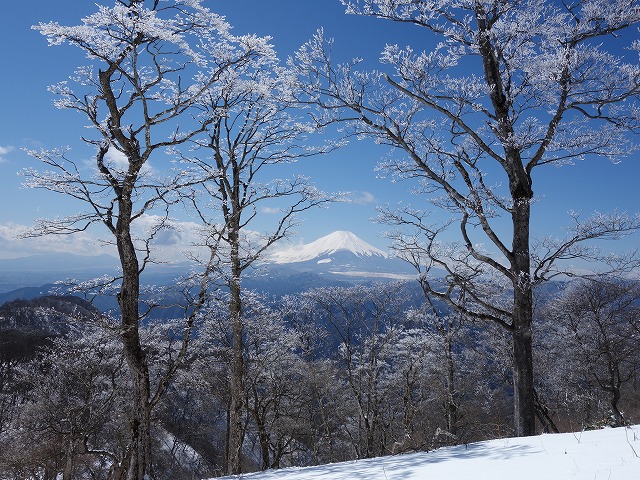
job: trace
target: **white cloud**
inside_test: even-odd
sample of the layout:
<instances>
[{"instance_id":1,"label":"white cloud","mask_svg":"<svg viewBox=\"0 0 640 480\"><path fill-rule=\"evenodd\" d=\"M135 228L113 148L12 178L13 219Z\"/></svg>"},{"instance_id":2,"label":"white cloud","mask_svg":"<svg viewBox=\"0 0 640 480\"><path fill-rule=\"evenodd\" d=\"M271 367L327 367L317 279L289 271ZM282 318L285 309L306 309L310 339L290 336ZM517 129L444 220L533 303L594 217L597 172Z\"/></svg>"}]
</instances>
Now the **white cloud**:
<instances>
[{"instance_id":1,"label":"white cloud","mask_svg":"<svg viewBox=\"0 0 640 480\"><path fill-rule=\"evenodd\" d=\"M271 215L272 213L273 215L282 213L282 210L278 208L270 207L262 207L261 210L262 213Z\"/></svg>"},{"instance_id":2,"label":"white cloud","mask_svg":"<svg viewBox=\"0 0 640 480\"><path fill-rule=\"evenodd\" d=\"M104 158L105 163L112 171L117 172L121 175L124 175L127 171L129 167L129 162L125 154L116 149L117 148L110 147ZM141 172L143 175L152 176L154 173L153 169L148 162L142 166ZM88 168L96 169L95 162L95 158L91 157L86 159L85 163Z\"/></svg>"},{"instance_id":3,"label":"white cloud","mask_svg":"<svg viewBox=\"0 0 640 480\"><path fill-rule=\"evenodd\" d=\"M89 230L67 235L52 235L24 238L25 234L29 232L30 226L13 223L0 224L0 259L18 258L37 254L58 253L69 253L86 256L94 256L104 254L117 256L111 233L97 225ZM186 222L176 222L168 228L163 229L156 234L153 243L153 257L168 262L182 261L186 259L184 252L190 249L199 237L194 224ZM157 224L158 217L146 216L139 219L134 225L134 236L139 239L145 239L152 226Z\"/></svg>"},{"instance_id":4,"label":"white cloud","mask_svg":"<svg viewBox=\"0 0 640 480\"><path fill-rule=\"evenodd\" d=\"M71 253L79 255L91 256L103 254L115 254L115 248L104 244L98 237L86 231L70 235L52 235L29 238L21 237L29 231L29 226L12 223L0 224L0 258L17 258L36 254L57 253Z\"/></svg>"},{"instance_id":5,"label":"white cloud","mask_svg":"<svg viewBox=\"0 0 640 480\"><path fill-rule=\"evenodd\" d=\"M0 163L4 163L8 160L4 157L15 149L11 146L1 146L0 144Z\"/></svg>"},{"instance_id":6,"label":"white cloud","mask_svg":"<svg viewBox=\"0 0 640 480\"><path fill-rule=\"evenodd\" d=\"M140 243L154 232L152 243L152 258L159 261L166 262L178 262L186 260L186 253L195 251L193 245L201 243L201 225L189 221L165 220L164 217L157 215L144 215L133 223L133 235ZM158 225L162 225L161 229Z\"/></svg>"},{"instance_id":7,"label":"white cloud","mask_svg":"<svg viewBox=\"0 0 640 480\"><path fill-rule=\"evenodd\" d=\"M23 238L30 230L30 226L13 223L0 224L0 259L9 259L41 254L66 253L85 256L95 256L105 254L117 257L117 251L111 233L98 224L86 231L65 235L52 235ZM152 258L166 263L181 262L187 260L186 253L194 253L199 248L192 246L200 241L200 228L197 224L190 222L172 222L169 226L158 231L152 242ZM144 240L161 217L144 216L135 221L133 234L137 244L142 248Z\"/></svg>"},{"instance_id":8,"label":"white cloud","mask_svg":"<svg viewBox=\"0 0 640 480\"><path fill-rule=\"evenodd\" d=\"M350 193L346 195L342 201L345 203L351 203L359 205L364 205L371 204L376 202L376 197L372 193L365 191L355 191Z\"/></svg>"},{"instance_id":9,"label":"white cloud","mask_svg":"<svg viewBox=\"0 0 640 480\"><path fill-rule=\"evenodd\" d=\"M30 238L23 238L30 228L30 226L13 223L0 224L0 259L20 258L32 255L52 253L69 253L86 256L93 256L108 254L117 257L112 235L100 225L96 225L85 231L67 235L52 235ZM151 243L152 259L164 263L182 262L199 254L204 258L208 252L203 246L203 230L202 225L189 221L170 220L163 228L156 231ZM160 216L144 215L134 222L132 231L135 241L139 247L144 247L144 241L157 226L162 219ZM258 232L247 230L242 233L247 244L258 245L263 242L263 236Z\"/></svg>"}]
</instances>

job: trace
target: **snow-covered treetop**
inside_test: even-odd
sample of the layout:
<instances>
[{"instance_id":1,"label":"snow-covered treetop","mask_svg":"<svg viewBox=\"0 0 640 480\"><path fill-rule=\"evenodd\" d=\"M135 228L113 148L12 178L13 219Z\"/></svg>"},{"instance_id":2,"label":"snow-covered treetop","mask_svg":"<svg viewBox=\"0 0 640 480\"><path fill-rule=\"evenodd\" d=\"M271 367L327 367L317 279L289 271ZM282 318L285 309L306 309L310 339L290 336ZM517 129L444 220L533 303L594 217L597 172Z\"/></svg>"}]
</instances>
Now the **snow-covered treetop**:
<instances>
[{"instance_id":1,"label":"snow-covered treetop","mask_svg":"<svg viewBox=\"0 0 640 480\"><path fill-rule=\"evenodd\" d=\"M50 45L70 44L79 47L86 53L89 64L77 68L70 80L61 82L49 89L58 96L54 104L59 108L74 109L84 113L105 138L115 137L122 145L124 138L118 139L118 130L130 137L176 117L195 104L208 88L230 68L240 68L249 64L255 69L259 69L263 62L271 62L276 57L269 38L252 35L237 36L230 33L231 27L223 17L202 6L200 0L167 0L155 1L131 0L127 2L116 2L113 7L98 5L98 11L82 19L81 25L65 26L55 22L41 23L32 27L47 37ZM186 125L173 129L167 124L167 129L174 131L168 142L181 141L189 137ZM114 145L123 154L126 149L121 145ZM145 115L138 115L141 109Z\"/></svg>"},{"instance_id":2,"label":"snow-covered treetop","mask_svg":"<svg viewBox=\"0 0 640 480\"><path fill-rule=\"evenodd\" d=\"M387 138L385 128L402 133L405 145L412 148L418 158L434 158L434 170L440 167L440 156L426 154L429 149L455 156L461 149L472 157L492 159L502 162L503 149L517 149L529 170L539 165L572 163L593 154L617 161L636 149L625 133L639 128L637 96L640 89L640 67L633 51L640 47L640 41L630 41L618 32L631 31L640 21L640 5L637 0L593 0L562 2L551 0L522 0L505 2L494 0L342 0L348 13L371 16L418 25L434 34L426 43L426 48L389 44L381 54L382 68L376 72L363 71L358 60L336 66L327 75L326 60L331 61L332 44L321 32L297 52L294 63L309 86L309 102L323 101L325 108L319 121L324 124L341 120L340 114L355 105L370 116L369 123L356 121L349 124L354 134L375 138L379 143L398 144ZM435 131L443 130L446 139L453 122L456 139L452 149ZM493 101L509 105L496 114ZM449 174L446 168L437 172L445 177ZM338 80L328 85L332 74Z\"/></svg>"},{"instance_id":3,"label":"snow-covered treetop","mask_svg":"<svg viewBox=\"0 0 640 480\"><path fill-rule=\"evenodd\" d=\"M229 33L231 28L223 16L214 13L201 5L201 0L165 0L154 2L152 8L145 7L146 1L132 0L127 4L117 1L113 7L97 5L99 11L82 19L82 25L74 26L63 26L56 22L41 23L32 27L47 37L50 45L59 45L67 42L85 49L89 58L118 61L120 56L129 54L133 43L137 45L154 44L157 48L160 43L177 46L178 50L172 50L173 54L189 55L191 61L201 66L207 65L207 57L214 57L219 60L233 58L234 51L226 41L238 41L247 49L271 50L268 46L269 37L241 36L233 36ZM199 42L189 42L190 37L198 38Z\"/></svg>"}]
</instances>

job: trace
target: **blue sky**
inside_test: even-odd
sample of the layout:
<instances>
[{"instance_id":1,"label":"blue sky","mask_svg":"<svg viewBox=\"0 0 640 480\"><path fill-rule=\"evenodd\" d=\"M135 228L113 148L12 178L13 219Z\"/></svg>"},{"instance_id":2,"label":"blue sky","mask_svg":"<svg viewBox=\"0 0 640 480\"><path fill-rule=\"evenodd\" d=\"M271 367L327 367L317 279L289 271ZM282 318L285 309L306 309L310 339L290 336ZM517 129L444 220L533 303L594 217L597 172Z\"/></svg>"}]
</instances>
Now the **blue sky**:
<instances>
[{"instance_id":1,"label":"blue sky","mask_svg":"<svg viewBox=\"0 0 640 480\"><path fill-rule=\"evenodd\" d=\"M94 0L58 0L50 2L22 0L4 3L0 17L0 59L3 72L0 79L0 259L41 252L52 247L52 239L18 243L10 237L39 217L48 217L75 212L81 207L49 192L23 189L17 171L35 164L19 149L70 145L81 151L80 136L85 132L80 115L54 108L47 86L67 78L75 67L84 63L82 52L68 46L48 47L45 37L30 29L31 25L52 20L69 25L79 24L81 17L95 11ZM345 59L354 56L375 60L386 43L412 44L416 49L429 48L430 36L417 27L344 14L344 9L338 0L205 0L205 4L215 12L225 15L236 33L255 33L269 36L283 59L310 38L317 28L324 27L327 36L335 37L335 49ZM372 222L376 205L401 201L419 204L420 200L409 193L410 184L394 184L376 177L375 165L385 153L384 148L362 141L330 155L300 162L299 171L311 177L318 187L330 191L352 191L352 202L304 214L296 241L310 242L335 230L349 230L376 246L386 250L387 241L380 235L387 227ZM632 213L638 211L637 183L640 176L640 162L635 156L615 165L603 159L590 159L573 166L543 169L535 180L534 189L539 199L534 208L534 235L562 235L562 226L569 222L568 210L585 212L618 210ZM73 249L84 254L95 251L90 232L76 239L66 239L56 249ZM635 235L614 248L633 247L639 242ZM96 229L95 235L105 233Z\"/></svg>"}]
</instances>

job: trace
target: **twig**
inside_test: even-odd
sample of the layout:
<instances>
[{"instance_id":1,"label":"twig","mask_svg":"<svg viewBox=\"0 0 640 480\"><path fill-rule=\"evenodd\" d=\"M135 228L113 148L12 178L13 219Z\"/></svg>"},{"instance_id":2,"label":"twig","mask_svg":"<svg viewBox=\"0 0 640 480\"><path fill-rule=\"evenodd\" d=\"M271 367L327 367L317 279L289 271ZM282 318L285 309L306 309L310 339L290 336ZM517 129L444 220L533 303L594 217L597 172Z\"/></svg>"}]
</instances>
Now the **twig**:
<instances>
[{"instance_id":1,"label":"twig","mask_svg":"<svg viewBox=\"0 0 640 480\"><path fill-rule=\"evenodd\" d=\"M626 440L633 452L636 458L640 458L640 457L635 449L631 443L629 439L628 432L627 430L631 429L631 427L625 427L625 434ZM634 432L634 439L635 437L635 430Z\"/></svg>"}]
</instances>

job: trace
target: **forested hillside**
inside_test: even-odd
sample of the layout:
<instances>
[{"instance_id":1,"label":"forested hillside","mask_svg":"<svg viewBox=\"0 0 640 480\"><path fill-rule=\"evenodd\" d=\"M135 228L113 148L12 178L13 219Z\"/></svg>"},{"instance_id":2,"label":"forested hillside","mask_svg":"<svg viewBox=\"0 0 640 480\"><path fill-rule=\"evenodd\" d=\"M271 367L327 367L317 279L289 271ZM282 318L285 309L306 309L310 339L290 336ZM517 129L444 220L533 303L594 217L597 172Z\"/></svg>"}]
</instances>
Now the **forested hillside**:
<instances>
[{"instance_id":1,"label":"forested hillside","mask_svg":"<svg viewBox=\"0 0 640 480\"><path fill-rule=\"evenodd\" d=\"M245 290L244 392L248 412L244 426L243 467L245 471L327 463L437 448L512 435L512 385L508 336L499 328L440 308L407 304L407 298L415 298L415 283L387 283L317 288L275 299ZM128 428L121 420L130 386L118 344L116 320L98 313L88 303L73 297L43 297L29 301L13 301L0 307L2 376L1 391L0 469L6 478L28 478L29 472L71 472L69 478L104 475L121 453L120 437ZM542 296L536 324L536 401L539 429L549 432L579 430L637 423L640 419L640 349L637 337L640 326L640 291L636 283L593 284L572 282ZM191 350L158 406L153 431L153 450L159 478L173 479L214 476L220 473L228 412L229 354L228 320L223 302L209 305L197 318ZM141 331L146 356L162 368L180 349L180 319L149 322ZM151 370L151 382L161 381L162 370Z\"/></svg>"}]
</instances>

